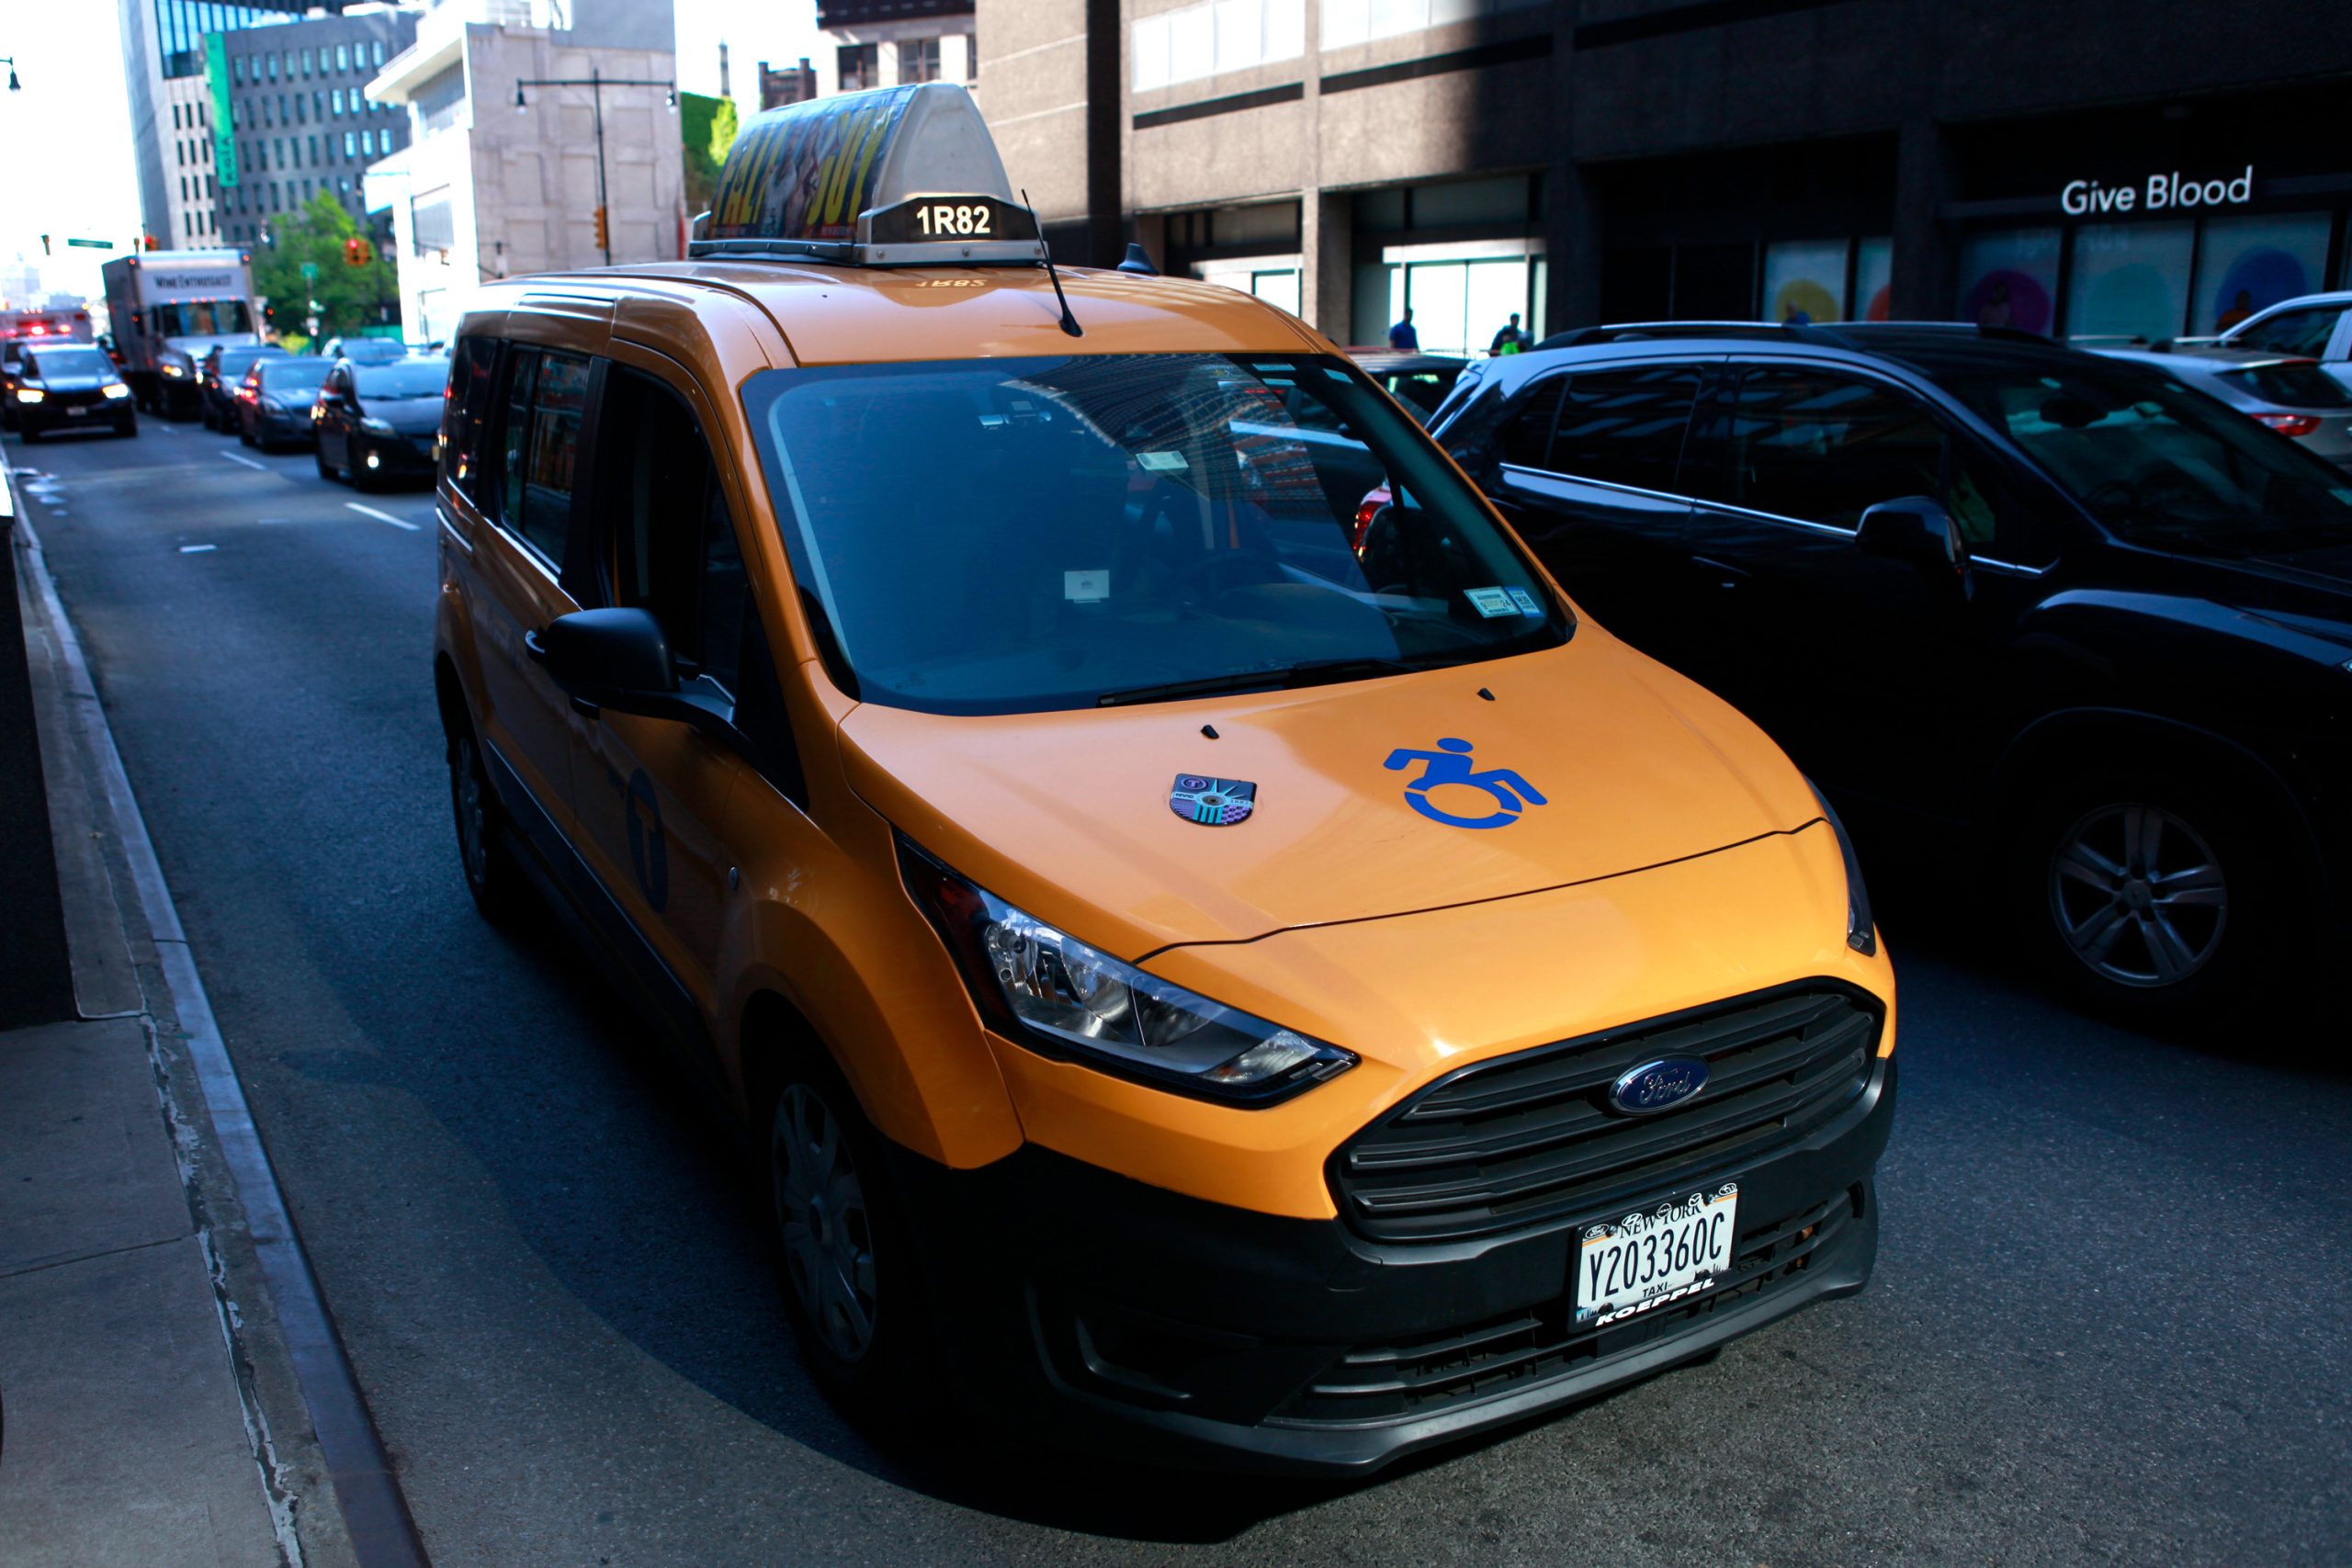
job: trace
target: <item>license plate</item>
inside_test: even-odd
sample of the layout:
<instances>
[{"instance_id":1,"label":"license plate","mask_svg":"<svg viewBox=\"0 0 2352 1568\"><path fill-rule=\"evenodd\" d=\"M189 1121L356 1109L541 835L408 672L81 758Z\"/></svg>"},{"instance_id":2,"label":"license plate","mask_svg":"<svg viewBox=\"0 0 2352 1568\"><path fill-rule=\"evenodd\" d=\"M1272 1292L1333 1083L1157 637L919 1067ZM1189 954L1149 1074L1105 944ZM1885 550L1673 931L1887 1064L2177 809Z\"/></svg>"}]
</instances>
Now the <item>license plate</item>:
<instances>
[{"instance_id":1,"label":"license plate","mask_svg":"<svg viewBox=\"0 0 2352 1568\"><path fill-rule=\"evenodd\" d=\"M69 417L76 417L85 415L92 412L91 408L85 406L68 406L65 411Z\"/></svg>"},{"instance_id":2,"label":"license plate","mask_svg":"<svg viewBox=\"0 0 2352 1568\"><path fill-rule=\"evenodd\" d=\"M1737 1185L1727 1182L1712 1193L1694 1193L1584 1228L1575 1259L1575 1321L1577 1325L1602 1326L1623 1322L1672 1303L1690 1300L1712 1289L1730 1270L1737 1201Z\"/></svg>"}]
</instances>

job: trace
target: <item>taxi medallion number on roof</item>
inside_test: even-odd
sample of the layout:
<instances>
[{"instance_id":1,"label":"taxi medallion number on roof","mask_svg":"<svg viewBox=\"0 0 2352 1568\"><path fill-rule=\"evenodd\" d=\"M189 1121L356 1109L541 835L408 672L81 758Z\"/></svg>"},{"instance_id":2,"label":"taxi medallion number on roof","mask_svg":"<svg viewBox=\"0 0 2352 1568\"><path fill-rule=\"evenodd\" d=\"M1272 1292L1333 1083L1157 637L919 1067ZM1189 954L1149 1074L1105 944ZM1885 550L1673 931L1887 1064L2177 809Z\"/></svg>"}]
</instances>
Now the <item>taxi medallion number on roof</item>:
<instances>
[{"instance_id":1,"label":"taxi medallion number on roof","mask_svg":"<svg viewBox=\"0 0 2352 1568\"><path fill-rule=\"evenodd\" d=\"M441 440L435 673L461 875L486 918L539 925L538 898L565 900L639 1010L696 1064L761 1170L791 1319L811 1379L854 1418L923 1411L1051 1444L1295 1474L1360 1476L1408 1453L1571 1404L1867 1281L1878 1245L1874 1170L1894 1105L1892 975L1840 831L1785 756L1739 714L1588 621L1414 419L1318 333L1253 297L1185 279L1059 265L963 88L933 82L781 107L743 127L682 261L488 283L455 333ZM1744 1247L1770 1256L1733 1295Z\"/></svg>"}]
</instances>

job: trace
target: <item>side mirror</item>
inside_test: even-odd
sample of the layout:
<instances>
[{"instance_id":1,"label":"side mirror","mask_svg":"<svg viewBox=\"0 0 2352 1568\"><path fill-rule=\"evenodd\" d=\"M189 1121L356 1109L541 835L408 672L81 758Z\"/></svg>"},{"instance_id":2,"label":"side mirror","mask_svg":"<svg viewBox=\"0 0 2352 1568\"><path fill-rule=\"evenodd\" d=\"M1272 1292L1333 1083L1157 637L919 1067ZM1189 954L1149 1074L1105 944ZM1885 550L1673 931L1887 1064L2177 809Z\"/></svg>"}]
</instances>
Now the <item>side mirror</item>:
<instances>
[{"instance_id":1,"label":"side mirror","mask_svg":"<svg viewBox=\"0 0 2352 1568\"><path fill-rule=\"evenodd\" d=\"M681 690L665 633L651 613L638 608L597 608L562 615L526 640L527 649L545 666L550 680L568 695L576 710L592 715L602 709L686 723L722 738L733 738L731 716L718 700Z\"/></svg>"},{"instance_id":2,"label":"side mirror","mask_svg":"<svg viewBox=\"0 0 2352 1568\"><path fill-rule=\"evenodd\" d=\"M1864 511L1858 526L1855 544L1865 553L1902 560L1932 576L1955 579L1965 584L1969 569L1968 547L1954 522L1932 497L1912 496L1876 504Z\"/></svg>"}]
</instances>

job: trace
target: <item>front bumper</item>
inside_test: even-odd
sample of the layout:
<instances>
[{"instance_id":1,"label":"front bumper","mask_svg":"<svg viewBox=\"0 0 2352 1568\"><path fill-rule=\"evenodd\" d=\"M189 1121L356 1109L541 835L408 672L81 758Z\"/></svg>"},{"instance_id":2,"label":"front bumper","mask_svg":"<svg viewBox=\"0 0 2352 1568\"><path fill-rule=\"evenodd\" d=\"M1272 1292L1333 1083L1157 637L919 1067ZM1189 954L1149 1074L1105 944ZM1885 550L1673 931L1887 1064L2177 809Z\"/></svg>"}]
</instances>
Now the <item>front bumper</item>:
<instances>
[{"instance_id":1,"label":"front bumper","mask_svg":"<svg viewBox=\"0 0 2352 1568\"><path fill-rule=\"evenodd\" d=\"M947 1372L981 1408L1061 1441L1163 1462L1306 1475L1363 1476L1411 1452L1544 1415L1694 1357L1815 1302L1860 1291L1875 1262L1878 1220L1871 1173L1886 1141L1894 1106L1895 1064L1879 1058L1861 1094L1812 1134L1740 1163L1694 1171L1652 1200L1736 1179L1741 1202L1732 1272L1715 1290L1601 1330L1569 1324L1568 1264L1580 1227L1636 1205L1623 1203L1517 1233L1443 1245L1369 1241L1340 1222L1280 1218L1183 1197L1031 1145L989 1168L958 1173L898 1150L897 1170L929 1269Z\"/></svg>"},{"instance_id":2,"label":"front bumper","mask_svg":"<svg viewBox=\"0 0 2352 1568\"><path fill-rule=\"evenodd\" d=\"M355 431L348 436L352 468L384 476L415 477L434 472L435 465L432 452L435 437L431 435L381 434ZM378 460L371 466L366 461L370 455Z\"/></svg>"}]
</instances>

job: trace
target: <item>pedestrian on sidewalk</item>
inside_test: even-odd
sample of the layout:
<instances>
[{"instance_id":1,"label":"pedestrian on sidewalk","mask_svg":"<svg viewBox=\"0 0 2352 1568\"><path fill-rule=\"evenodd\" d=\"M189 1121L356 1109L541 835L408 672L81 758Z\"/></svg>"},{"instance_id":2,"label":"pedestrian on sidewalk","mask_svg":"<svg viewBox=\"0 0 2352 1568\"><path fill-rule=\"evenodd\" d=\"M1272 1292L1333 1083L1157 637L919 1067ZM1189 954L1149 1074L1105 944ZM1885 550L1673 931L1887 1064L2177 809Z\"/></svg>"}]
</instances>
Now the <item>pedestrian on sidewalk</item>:
<instances>
[{"instance_id":1,"label":"pedestrian on sidewalk","mask_svg":"<svg viewBox=\"0 0 2352 1568\"><path fill-rule=\"evenodd\" d=\"M1529 336L1521 327L1521 316L1519 312L1511 312L1504 327L1498 330L1490 343L1489 356L1498 356L1523 352L1532 345Z\"/></svg>"},{"instance_id":2,"label":"pedestrian on sidewalk","mask_svg":"<svg viewBox=\"0 0 2352 1568\"><path fill-rule=\"evenodd\" d=\"M1409 353L1418 352L1419 348L1418 333L1412 321L1412 311L1408 306L1404 311L1401 319L1391 326L1388 332L1389 347L1394 351Z\"/></svg>"}]
</instances>

